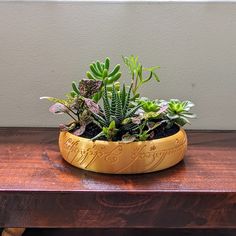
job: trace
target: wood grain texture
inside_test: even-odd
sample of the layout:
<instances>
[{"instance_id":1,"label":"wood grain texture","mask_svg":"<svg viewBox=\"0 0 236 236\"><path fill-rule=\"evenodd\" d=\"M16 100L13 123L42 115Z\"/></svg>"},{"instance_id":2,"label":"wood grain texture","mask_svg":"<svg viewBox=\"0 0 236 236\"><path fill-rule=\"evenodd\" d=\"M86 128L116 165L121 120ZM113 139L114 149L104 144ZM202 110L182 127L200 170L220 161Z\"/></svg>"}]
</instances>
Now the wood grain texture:
<instances>
[{"instance_id":1,"label":"wood grain texture","mask_svg":"<svg viewBox=\"0 0 236 236\"><path fill-rule=\"evenodd\" d=\"M83 228L60 229L54 228L29 228L24 232L23 236L63 236L67 235L72 236L112 236L141 236L145 235L152 236L182 236L236 236L236 229L174 229L176 228L168 229L139 229L141 228L136 229L128 228L130 229L114 228L97 228L93 229ZM0 228L0 236L3 229Z\"/></svg>"},{"instance_id":2,"label":"wood grain texture","mask_svg":"<svg viewBox=\"0 0 236 236\"><path fill-rule=\"evenodd\" d=\"M191 230L187 229L122 229L118 228L108 229L104 229L99 229L27 229L23 236L63 236L67 235L72 236L124 236L145 236L143 235L152 236L236 236L236 230L222 229L209 229L211 230L206 229L202 230L202 229Z\"/></svg>"},{"instance_id":3,"label":"wood grain texture","mask_svg":"<svg viewBox=\"0 0 236 236\"><path fill-rule=\"evenodd\" d=\"M236 228L236 131L205 132L195 131L188 132L189 142L189 147L184 161L170 169L150 174L117 176L113 175L98 174L77 169L66 163L60 156L57 143L58 133L57 129L33 128L0 128L0 226L5 227L91 227L157 228Z\"/></svg>"}]
</instances>

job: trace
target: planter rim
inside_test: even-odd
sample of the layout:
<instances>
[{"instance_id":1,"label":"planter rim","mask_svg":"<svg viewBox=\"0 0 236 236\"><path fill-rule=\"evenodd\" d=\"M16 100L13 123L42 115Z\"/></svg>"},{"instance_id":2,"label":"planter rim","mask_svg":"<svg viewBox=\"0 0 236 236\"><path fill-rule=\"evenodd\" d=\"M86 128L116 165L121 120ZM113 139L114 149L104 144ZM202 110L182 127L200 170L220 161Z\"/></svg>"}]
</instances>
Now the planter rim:
<instances>
[{"instance_id":1,"label":"planter rim","mask_svg":"<svg viewBox=\"0 0 236 236\"><path fill-rule=\"evenodd\" d=\"M147 143L151 141L157 140L165 142L164 141L171 137L178 136L179 133L181 132L185 132L185 131L182 127L178 126L179 128L179 129L175 134L169 135L169 136L156 139L149 140L143 141L137 141L131 142L125 143L127 142L122 142L121 140L117 141L112 141L100 140L96 140L92 141L91 139L75 135L72 133L68 131L60 131L60 133L63 132L67 132L74 136L74 138L87 140L88 141L95 143L101 143L99 144L106 143L117 143L122 144L139 143Z\"/></svg>"}]
</instances>

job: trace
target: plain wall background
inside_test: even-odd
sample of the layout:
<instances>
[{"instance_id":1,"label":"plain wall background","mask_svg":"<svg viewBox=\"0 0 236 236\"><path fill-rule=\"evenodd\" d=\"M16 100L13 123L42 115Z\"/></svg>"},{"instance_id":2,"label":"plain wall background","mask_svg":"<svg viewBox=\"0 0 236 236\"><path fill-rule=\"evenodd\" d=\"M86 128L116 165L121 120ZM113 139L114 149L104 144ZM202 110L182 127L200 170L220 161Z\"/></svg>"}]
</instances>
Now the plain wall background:
<instances>
[{"instance_id":1,"label":"plain wall background","mask_svg":"<svg viewBox=\"0 0 236 236\"><path fill-rule=\"evenodd\" d=\"M49 102L39 100L40 96L57 96L61 97L70 90L71 81L83 78L89 64L95 59L102 59L108 56L113 60L113 64L121 62L121 55L138 54L144 65L160 65L159 75L161 80L159 84L154 82L143 88L143 92L148 96L166 99L175 98L192 100L196 105L194 112L198 114L198 119L192 121L192 125L185 128L200 129L236 129L236 4L231 3L104 3L50 2L46 3L34 2L0 2L0 105L1 111L0 126L56 126L63 121L68 122L68 118L64 116L55 116L48 112Z\"/></svg>"}]
</instances>

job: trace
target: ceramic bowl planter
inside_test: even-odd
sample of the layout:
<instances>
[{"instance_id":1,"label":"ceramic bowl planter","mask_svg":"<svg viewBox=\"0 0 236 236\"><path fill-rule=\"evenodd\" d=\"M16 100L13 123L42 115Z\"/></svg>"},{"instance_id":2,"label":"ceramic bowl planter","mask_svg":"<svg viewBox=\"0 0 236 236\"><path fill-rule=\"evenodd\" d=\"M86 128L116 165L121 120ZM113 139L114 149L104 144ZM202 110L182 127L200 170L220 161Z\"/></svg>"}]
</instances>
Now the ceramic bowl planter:
<instances>
[{"instance_id":1,"label":"ceramic bowl planter","mask_svg":"<svg viewBox=\"0 0 236 236\"><path fill-rule=\"evenodd\" d=\"M187 137L185 132L181 127L180 130L175 134L168 137L146 141L141 141L128 143L101 141L92 141L88 139L76 136L68 132L61 132L59 138L59 143L60 151L64 159L69 163L79 168L95 172L115 174L131 174L152 172L165 169L175 165L183 159L187 146Z\"/></svg>"},{"instance_id":2,"label":"ceramic bowl planter","mask_svg":"<svg viewBox=\"0 0 236 236\"><path fill-rule=\"evenodd\" d=\"M187 137L185 131L181 128L185 125L190 123L189 118L195 118L195 114L191 113L190 110L194 105L190 100L181 101L177 99L171 99L167 101L162 99L151 99L140 94L140 88L150 80L160 81L156 71L160 66L145 67L141 64L138 57L132 55L127 57L122 57L124 65L127 67L130 78L130 83L120 83L121 74L120 64L112 66L108 57L102 62L98 60L91 63L84 79L72 82L71 90L64 99L52 97L41 97L41 99L46 99L54 103L48 110L54 114L64 114L68 115L72 118L72 122L68 124L61 124L60 128L59 145L62 156L66 161L72 165L85 170L101 173L118 174L130 174L147 173L162 170L173 166L180 162L184 157L185 152L187 148Z\"/></svg>"}]
</instances>

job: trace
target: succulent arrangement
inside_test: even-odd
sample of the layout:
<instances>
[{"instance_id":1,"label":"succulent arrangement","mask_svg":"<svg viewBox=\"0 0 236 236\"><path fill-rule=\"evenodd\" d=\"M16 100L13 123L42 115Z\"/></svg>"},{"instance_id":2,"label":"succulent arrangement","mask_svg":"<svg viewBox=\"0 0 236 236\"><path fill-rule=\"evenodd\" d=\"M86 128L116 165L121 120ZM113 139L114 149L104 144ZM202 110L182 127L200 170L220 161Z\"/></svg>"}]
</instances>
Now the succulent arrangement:
<instances>
[{"instance_id":1,"label":"succulent arrangement","mask_svg":"<svg viewBox=\"0 0 236 236\"><path fill-rule=\"evenodd\" d=\"M120 70L120 65L118 64L111 68L110 59L106 58L104 62L97 61L90 64L89 71L87 71L85 79L81 79L78 83L73 80L71 91L66 95L65 99L60 99L52 97L41 97L41 99L46 99L54 103L48 110L55 114L67 114L74 120L69 124L60 124L61 130L70 132L75 135L89 138L93 140L102 140L128 142L143 141L167 136L178 131L179 127L189 123L189 118L195 118L195 114L191 113L190 110L194 105L191 101L181 101L177 99L171 99L168 101L157 99L153 100L146 97L142 97L139 92L141 86L153 79L159 82L159 78L156 72L159 66L147 68L142 65L137 57L132 55L128 57L123 57L124 64L128 69L131 79L130 84L121 84L120 79L122 74Z\"/></svg>"}]
</instances>

